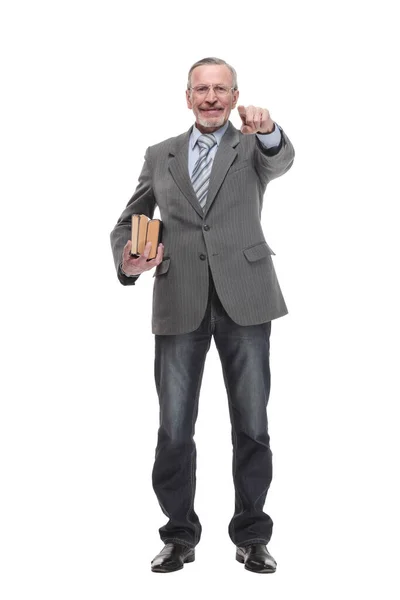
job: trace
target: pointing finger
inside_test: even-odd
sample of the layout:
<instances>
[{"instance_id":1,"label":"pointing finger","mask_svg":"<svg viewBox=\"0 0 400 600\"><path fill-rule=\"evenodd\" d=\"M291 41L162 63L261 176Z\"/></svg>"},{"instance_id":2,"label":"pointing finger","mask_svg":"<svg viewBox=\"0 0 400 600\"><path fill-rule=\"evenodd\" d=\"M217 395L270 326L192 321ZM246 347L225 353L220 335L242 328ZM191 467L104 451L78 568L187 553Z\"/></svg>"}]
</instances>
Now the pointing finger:
<instances>
[{"instance_id":1,"label":"pointing finger","mask_svg":"<svg viewBox=\"0 0 400 600\"><path fill-rule=\"evenodd\" d=\"M243 123L246 124L246 110L244 106L242 105L241 105L237 107L239 114L240 118L241 118Z\"/></svg>"}]
</instances>

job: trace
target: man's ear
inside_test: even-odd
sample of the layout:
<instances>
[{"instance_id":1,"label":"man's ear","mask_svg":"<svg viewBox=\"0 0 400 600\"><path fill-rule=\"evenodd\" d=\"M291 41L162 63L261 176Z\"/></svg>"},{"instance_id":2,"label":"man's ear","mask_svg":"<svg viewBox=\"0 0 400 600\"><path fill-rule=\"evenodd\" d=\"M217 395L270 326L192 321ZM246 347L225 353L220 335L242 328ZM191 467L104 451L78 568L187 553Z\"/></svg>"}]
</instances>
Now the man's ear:
<instances>
[{"instance_id":1,"label":"man's ear","mask_svg":"<svg viewBox=\"0 0 400 600\"><path fill-rule=\"evenodd\" d=\"M190 96L191 90L186 89L186 99L188 108L191 109L193 108L193 105L191 101Z\"/></svg>"},{"instance_id":2,"label":"man's ear","mask_svg":"<svg viewBox=\"0 0 400 600\"><path fill-rule=\"evenodd\" d=\"M232 108L235 108L239 98L239 90L235 90L233 93L233 97Z\"/></svg>"}]
</instances>

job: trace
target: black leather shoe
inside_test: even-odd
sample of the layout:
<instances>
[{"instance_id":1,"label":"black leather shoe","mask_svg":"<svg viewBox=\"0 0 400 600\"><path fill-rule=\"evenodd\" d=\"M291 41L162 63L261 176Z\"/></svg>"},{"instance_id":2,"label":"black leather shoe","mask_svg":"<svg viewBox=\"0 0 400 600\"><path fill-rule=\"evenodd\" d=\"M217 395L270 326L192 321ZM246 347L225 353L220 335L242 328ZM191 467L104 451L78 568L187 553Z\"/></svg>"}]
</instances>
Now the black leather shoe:
<instances>
[{"instance_id":1,"label":"black leather shoe","mask_svg":"<svg viewBox=\"0 0 400 600\"><path fill-rule=\"evenodd\" d=\"M247 570L259 573L275 573L277 564L275 560L268 551L266 545L259 543L251 544L244 547L236 546L236 560L241 563L244 563L245 567Z\"/></svg>"},{"instance_id":2,"label":"black leather shoe","mask_svg":"<svg viewBox=\"0 0 400 600\"><path fill-rule=\"evenodd\" d=\"M182 569L185 563L189 563L195 561L195 552L194 548L177 543L167 543L158 555L151 561L151 569L153 572L164 573L175 571Z\"/></svg>"}]
</instances>

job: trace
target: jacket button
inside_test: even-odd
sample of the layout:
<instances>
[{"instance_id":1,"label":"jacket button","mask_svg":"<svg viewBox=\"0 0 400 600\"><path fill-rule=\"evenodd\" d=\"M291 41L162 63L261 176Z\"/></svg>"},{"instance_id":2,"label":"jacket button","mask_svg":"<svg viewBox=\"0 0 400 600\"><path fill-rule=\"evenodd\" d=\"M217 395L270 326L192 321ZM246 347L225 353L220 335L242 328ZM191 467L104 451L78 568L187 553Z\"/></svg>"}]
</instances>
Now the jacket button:
<instances>
[{"instance_id":1,"label":"jacket button","mask_svg":"<svg viewBox=\"0 0 400 600\"><path fill-rule=\"evenodd\" d=\"M202 254L200 254L200 258L201 260L205 260L206 259L206 255Z\"/></svg>"},{"instance_id":2,"label":"jacket button","mask_svg":"<svg viewBox=\"0 0 400 600\"><path fill-rule=\"evenodd\" d=\"M207 231L211 228L210 227L209 225L204 225L204 230Z\"/></svg>"}]
</instances>

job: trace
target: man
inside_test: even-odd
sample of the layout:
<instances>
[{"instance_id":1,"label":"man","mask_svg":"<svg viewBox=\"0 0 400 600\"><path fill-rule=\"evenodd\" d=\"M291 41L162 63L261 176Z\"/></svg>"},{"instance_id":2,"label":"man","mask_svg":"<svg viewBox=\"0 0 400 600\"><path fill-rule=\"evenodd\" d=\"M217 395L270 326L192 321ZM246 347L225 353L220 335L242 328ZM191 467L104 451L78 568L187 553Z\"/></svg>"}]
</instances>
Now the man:
<instances>
[{"instance_id":1,"label":"man","mask_svg":"<svg viewBox=\"0 0 400 600\"><path fill-rule=\"evenodd\" d=\"M186 94L187 105L194 113L196 122L188 131L148 148L137 188L111 233L111 242L117 275L122 285L134 285L140 274L155 267L153 295L152 330L155 335L155 380L160 406L160 421L152 481L161 509L169 520L159 531L164 547L150 565L153 572L171 572L194 560L202 528L194 507L196 479L196 446L193 438L198 409L198 401L206 356L213 335L220 358L228 399L232 431L235 510L228 529L231 540L236 546L236 558L248 570L261 573L275 572L276 562L267 549L272 533L273 521L263 510L272 475L272 463L266 411L270 389L269 344L271 321L288 313L271 257L274 253L265 240L260 221L264 192L269 181L282 175L292 166L295 153L290 141L265 108L237 106L242 124L240 132L228 121L231 110L236 107L239 95L235 70L222 59L207 58L194 63L189 72ZM130 257L131 215L143 213L152 218L157 204L163 224L163 237L154 259L148 260L150 244L139 258Z\"/></svg>"}]
</instances>

